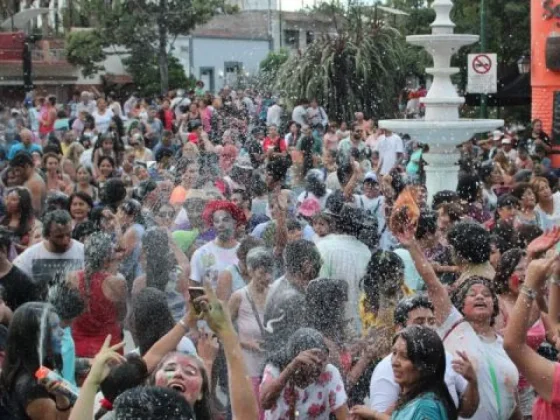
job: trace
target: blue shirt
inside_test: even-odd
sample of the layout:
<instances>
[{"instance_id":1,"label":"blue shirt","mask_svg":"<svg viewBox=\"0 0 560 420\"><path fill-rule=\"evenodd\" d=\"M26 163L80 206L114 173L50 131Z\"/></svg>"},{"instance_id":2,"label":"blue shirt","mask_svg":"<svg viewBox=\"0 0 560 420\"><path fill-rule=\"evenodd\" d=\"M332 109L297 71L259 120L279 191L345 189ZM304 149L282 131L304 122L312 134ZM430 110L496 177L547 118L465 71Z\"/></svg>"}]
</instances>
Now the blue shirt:
<instances>
[{"instance_id":1,"label":"blue shirt","mask_svg":"<svg viewBox=\"0 0 560 420\"><path fill-rule=\"evenodd\" d=\"M390 420L424 420L428 419L433 420L448 420L446 411L442 403L437 399L433 393L426 393L416 398L405 405L405 406L398 410L393 412Z\"/></svg>"},{"instance_id":2,"label":"blue shirt","mask_svg":"<svg viewBox=\"0 0 560 420\"><path fill-rule=\"evenodd\" d=\"M10 149L8 155L8 160L12 160L17 153L21 151L25 151L30 154L34 152L35 151L42 152L42 149L40 145L33 143L26 147L23 143L15 143Z\"/></svg>"},{"instance_id":3,"label":"blue shirt","mask_svg":"<svg viewBox=\"0 0 560 420\"><path fill-rule=\"evenodd\" d=\"M75 344L71 334L71 327L65 327L64 330L64 334L62 338L62 357L63 363L62 374L63 378L75 386L77 385L75 379L75 367L76 361L75 348Z\"/></svg>"}]
</instances>

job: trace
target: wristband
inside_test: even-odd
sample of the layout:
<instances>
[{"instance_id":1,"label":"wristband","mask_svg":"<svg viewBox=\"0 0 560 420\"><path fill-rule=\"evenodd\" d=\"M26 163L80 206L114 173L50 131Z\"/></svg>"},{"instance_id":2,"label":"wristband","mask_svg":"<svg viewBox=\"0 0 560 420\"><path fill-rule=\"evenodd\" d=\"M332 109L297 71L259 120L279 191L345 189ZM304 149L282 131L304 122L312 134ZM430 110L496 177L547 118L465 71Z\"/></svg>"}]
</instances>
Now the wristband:
<instances>
[{"instance_id":1,"label":"wristband","mask_svg":"<svg viewBox=\"0 0 560 420\"><path fill-rule=\"evenodd\" d=\"M528 287L529 286L522 285L519 291L519 293L521 293L525 295L531 300L535 300L537 297L537 291L533 289Z\"/></svg>"},{"instance_id":2,"label":"wristband","mask_svg":"<svg viewBox=\"0 0 560 420\"><path fill-rule=\"evenodd\" d=\"M553 285L560 286L560 278L559 278L555 275L549 279L549 283Z\"/></svg>"},{"instance_id":3,"label":"wristband","mask_svg":"<svg viewBox=\"0 0 560 420\"><path fill-rule=\"evenodd\" d=\"M184 319L180 319L178 322L178 324L186 331L184 332L188 332L189 331L189 327L188 326L183 320Z\"/></svg>"}]
</instances>

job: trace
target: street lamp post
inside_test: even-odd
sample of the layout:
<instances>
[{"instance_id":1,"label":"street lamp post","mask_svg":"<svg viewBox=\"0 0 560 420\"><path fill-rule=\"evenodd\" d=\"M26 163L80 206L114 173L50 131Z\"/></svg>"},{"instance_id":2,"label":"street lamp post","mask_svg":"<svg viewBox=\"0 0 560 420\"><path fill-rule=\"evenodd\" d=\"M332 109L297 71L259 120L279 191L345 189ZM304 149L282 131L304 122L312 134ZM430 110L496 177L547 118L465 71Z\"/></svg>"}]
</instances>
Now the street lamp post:
<instances>
[{"instance_id":1,"label":"street lamp post","mask_svg":"<svg viewBox=\"0 0 560 420\"><path fill-rule=\"evenodd\" d=\"M480 53L486 53L486 13L485 0L481 0L480 7ZM488 116L487 107L487 94L481 94L480 105L480 117L485 120Z\"/></svg>"},{"instance_id":2,"label":"street lamp post","mask_svg":"<svg viewBox=\"0 0 560 420\"><path fill-rule=\"evenodd\" d=\"M529 56L525 55L523 55L517 62L518 70L520 75L525 75L530 73L531 65L531 61Z\"/></svg>"}]
</instances>

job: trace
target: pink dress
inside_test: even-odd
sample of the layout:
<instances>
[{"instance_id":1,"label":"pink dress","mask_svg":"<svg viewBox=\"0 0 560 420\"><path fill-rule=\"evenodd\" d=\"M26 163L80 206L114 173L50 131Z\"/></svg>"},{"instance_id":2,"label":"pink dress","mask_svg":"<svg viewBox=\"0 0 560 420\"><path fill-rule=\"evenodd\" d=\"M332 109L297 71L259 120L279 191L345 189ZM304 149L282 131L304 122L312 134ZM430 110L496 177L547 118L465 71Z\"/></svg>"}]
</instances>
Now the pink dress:
<instances>
[{"instance_id":1,"label":"pink dress","mask_svg":"<svg viewBox=\"0 0 560 420\"><path fill-rule=\"evenodd\" d=\"M206 133L210 133L212 129L211 128L211 124L212 112L211 108L207 107L205 109L201 110L201 116L203 129Z\"/></svg>"},{"instance_id":2,"label":"pink dress","mask_svg":"<svg viewBox=\"0 0 560 420\"><path fill-rule=\"evenodd\" d=\"M533 420L555 420L560 419L560 363L555 363L555 367L553 381L553 387L551 399L551 403L544 400L539 396L536 400L532 410Z\"/></svg>"}]
</instances>

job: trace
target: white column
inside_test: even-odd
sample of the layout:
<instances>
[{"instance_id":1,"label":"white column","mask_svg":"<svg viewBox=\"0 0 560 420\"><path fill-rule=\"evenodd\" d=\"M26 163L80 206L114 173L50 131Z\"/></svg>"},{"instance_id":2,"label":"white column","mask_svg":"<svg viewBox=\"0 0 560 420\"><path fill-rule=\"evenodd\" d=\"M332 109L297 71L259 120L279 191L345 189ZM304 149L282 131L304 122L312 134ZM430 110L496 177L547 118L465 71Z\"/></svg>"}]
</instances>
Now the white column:
<instances>
[{"instance_id":1,"label":"white column","mask_svg":"<svg viewBox=\"0 0 560 420\"><path fill-rule=\"evenodd\" d=\"M429 202L431 202L433 195L439 191L446 190L450 190L455 191L457 186L459 166L455 163L459 162L460 154L456 148L451 149L453 150L445 151L431 151L423 155L424 160L429 164L425 166L426 176L426 184L428 191Z\"/></svg>"}]
</instances>

